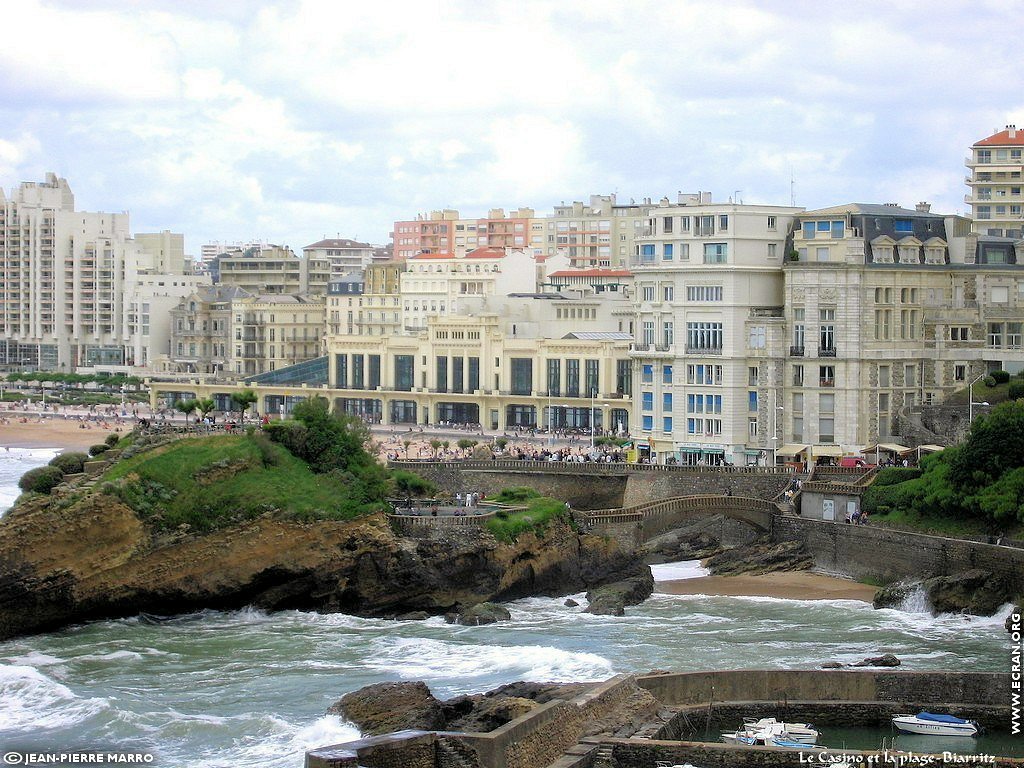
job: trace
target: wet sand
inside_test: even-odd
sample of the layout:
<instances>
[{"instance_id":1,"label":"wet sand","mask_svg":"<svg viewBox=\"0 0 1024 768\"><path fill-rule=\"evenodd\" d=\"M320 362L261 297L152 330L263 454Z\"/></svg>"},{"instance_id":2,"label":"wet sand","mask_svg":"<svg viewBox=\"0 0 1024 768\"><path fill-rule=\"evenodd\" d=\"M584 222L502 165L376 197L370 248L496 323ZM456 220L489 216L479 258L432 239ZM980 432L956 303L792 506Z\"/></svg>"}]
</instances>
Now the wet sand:
<instances>
[{"instance_id":1,"label":"wet sand","mask_svg":"<svg viewBox=\"0 0 1024 768\"><path fill-rule=\"evenodd\" d=\"M761 575L709 576L680 580L656 582L655 592L678 595L747 596L759 596L801 600L838 600L843 599L870 602L878 588L850 580L803 571L805 572L781 572Z\"/></svg>"},{"instance_id":2,"label":"wet sand","mask_svg":"<svg viewBox=\"0 0 1024 768\"><path fill-rule=\"evenodd\" d=\"M79 451L87 449L91 446L103 442L107 435L114 431L114 427L106 428L94 423L89 424L89 428L81 428L79 421L58 419L45 419L40 422L37 417L31 417L25 422L20 422L20 417L12 416L6 417L9 423L0 423L0 447L21 448L54 448ZM127 430L127 426L121 426L121 435Z\"/></svg>"}]
</instances>

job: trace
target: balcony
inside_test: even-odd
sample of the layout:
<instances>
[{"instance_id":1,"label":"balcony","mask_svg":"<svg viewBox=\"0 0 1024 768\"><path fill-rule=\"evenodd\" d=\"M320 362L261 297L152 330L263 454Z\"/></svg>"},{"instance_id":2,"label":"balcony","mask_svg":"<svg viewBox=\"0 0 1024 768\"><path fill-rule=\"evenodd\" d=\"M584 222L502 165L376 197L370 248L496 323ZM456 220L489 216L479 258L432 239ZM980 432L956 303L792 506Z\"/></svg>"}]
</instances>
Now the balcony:
<instances>
[{"instance_id":1,"label":"balcony","mask_svg":"<svg viewBox=\"0 0 1024 768\"><path fill-rule=\"evenodd\" d=\"M833 387L835 386L833 378L819 378L819 387Z\"/></svg>"},{"instance_id":2,"label":"balcony","mask_svg":"<svg viewBox=\"0 0 1024 768\"><path fill-rule=\"evenodd\" d=\"M687 345L685 349L686 354L701 355L722 355L722 347L694 347Z\"/></svg>"},{"instance_id":3,"label":"balcony","mask_svg":"<svg viewBox=\"0 0 1024 768\"><path fill-rule=\"evenodd\" d=\"M803 357L805 353L805 346L790 346L789 351L789 356L799 357Z\"/></svg>"},{"instance_id":4,"label":"balcony","mask_svg":"<svg viewBox=\"0 0 1024 768\"><path fill-rule=\"evenodd\" d=\"M818 357L828 357L835 358L837 355L837 351L835 347L831 348L819 348L818 353Z\"/></svg>"}]
</instances>

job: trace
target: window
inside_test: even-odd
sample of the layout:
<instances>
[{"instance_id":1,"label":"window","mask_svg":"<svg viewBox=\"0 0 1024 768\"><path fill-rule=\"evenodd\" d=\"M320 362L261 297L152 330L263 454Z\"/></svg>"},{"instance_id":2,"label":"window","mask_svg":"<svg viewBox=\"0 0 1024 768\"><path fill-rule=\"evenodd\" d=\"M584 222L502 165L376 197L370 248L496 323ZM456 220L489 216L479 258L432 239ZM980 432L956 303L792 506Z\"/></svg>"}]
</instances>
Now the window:
<instances>
[{"instance_id":1,"label":"window","mask_svg":"<svg viewBox=\"0 0 1024 768\"><path fill-rule=\"evenodd\" d=\"M632 378L631 373L632 367L630 359L616 360L616 392L626 395L631 394L631 388Z\"/></svg>"},{"instance_id":2,"label":"window","mask_svg":"<svg viewBox=\"0 0 1024 768\"><path fill-rule=\"evenodd\" d=\"M679 221L680 223L680 232L689 232L690 228L690 216L682 216Z\"/></svg>"},{"instance_id":3,"label":"window","mask_svg":"<svg viewBox=\"0 0 1024 768\"><path fill-rule=\"evenodd\" d=\"M561 374L561 361L558 359L549 359L547 362L547 388L549 396L560 396L561 392L560 386Z\"/></svg>"},{"instance_id":4,"label":"window","mask_svg":"<svg viewBox=\"0 0 1024 768\"><path fill-rule=\"evenodd\" d=\"M695 216L695 226L696 228L695 235L699 237L706 236L710 236L714 235L714 216L709 215L707 216Z\"/></svg>"},{"instance_id":5,"label":"window","mask_svg":"<svg viewBox=\"0 0 1024 768\"><path fill-rule=\"evenodd\" d=\"M723 300L723 286L715 286L692 285L686 287L687 301L696 302L718 302Z\"/></svg>"},{"instance_id":6,"label":"window","mask_svg":"<svg viewBox=\"0 0 1024 768\"><path fill-rule=\"evenodd\" d=\"M1022 322L1007 322L1007 346L1012 349L1020 349L1022 345Z\"/></svg>"},{"instance_id":7,"label":"window","mask_svg":"<svg viewBox=\"0 0 1024 768\"><path fill-rule=\"evenodd\" d=\"M748 441L756 441L758 434L758 419L755 417L750 417L748 420Z\"/></svg>"},{"instance_id":8,"label":"window","mask_svg":"<svg viewBox=\"0 0 1024 768\"><path fill-rule=\"evenodd\" d=\"M991 303L1008 303L1009 299L1009 289L1005 286L996 286L991 288Z\"/></svg>"},{"instance_id":9,"label":"window","mask_svg":"<svg viewBox=\"0 0 1024 768\"><path fill-rule=\"evenodd\" d=\"M770 259L777 259L777 243L767 243L767 257Z\"/></svg>"},{"instance_id":10,"label":"window","mask_svg":"<svg viewBox=\"0 0 1024 768\"><path fill-rule=\"evenodd\" d=\"M823 394L819 395L819 413L824 414L833 414L835 410L835 395L831 393L827 394Z\"/></svg>"},{"instance_id":11,"label":"window","mask_svg":"<svg viewBox=\"0 0 1024 768\"><path fill-rule=\"evenodd\" d=\"M649 431L653 430L653 415L642 415L642 430Z\"/></svg>"},{"instance_id":12,"label":"window","mask_svg":"<svg viewBox=\"0 0 1024 768\"><path fill-rule=\"evenodd\" d=\"M647 411L653 411L653 392L645 391L641 393L642 406L642 410Z\"/></svg>"},{"instance_id":13,"label":"window","mask_svg":"<svg viewBox=\"0 0 1024 768\"><path fill-rule=\"evenodd\" d=\"M566 394L570 397L580 397L580 361L577 359L566 359ZM589 396L590 392L584 392L584 396Z\"/></svg>"},{"instance_id":14,"label":"window","mask_svg":"<svg viewBox=\"0 0 1024 768\"><path fill-rule=\"evenodd\" d=\"M950 341L968 341L970 338L970 326L952 326L949 328L950 334Z\"/></svg>"},{"instance_id":15,"label":"window","mask_svg":"<svg viewBox=\"0 0 1024 768\"><path fill-rule=\"evenodd\" d=\"M511 393L517 395L528 395L532 393L532 368L533 360L530 358L510 358L511 387Z\"/></svg>"},{"instance_id":16,"label":"window","mask_svg":"<svg viewBox=\"0 0 1024 768\"><path fill-rule=\"evenodd\" d=\"M884 387L886 388L891 386L891 369L889 365L884 365L878 367L878 383L880 387Z\"/></svg>"},{"instance_id":17,"label":"window","mask_svg":"<svg viewBox=\"0 0 1024 768\"><path fill-rule=\"evenodd\" d=\"M680 260L689 260L689 243L684 243L679 245L679 254Z\"/></svg>"},{"instance_id":18,"label":"window","mask_svg":"<svg viewBox=\"0 0 1024 768\"><path fill-rule=\"evenodd\" d=\"M687 413L702 414L722 414L722 403L723 399L722 395L706 394L691 394L687 395Z\"/></svg>"},{"instance_id":19,"label":"window","mask_svg":"<svg viewBox=\"0 0 1024 768\"><path fill-rule=\"evenodd\" d=\"M663 417L663 433L671 433L673 430L673 417Z\"/></svg>"},{"instance_id":20,"label":"window","mask_svg":"<svg viewBox=\"0 0 1024 768\"><path fill-rule=\"evenodd\" d=\"M917 366L912 364L910 365L905 365L905 373L904 377L905 381L904 383L906 387L912 387L917 386Z\"/></svg>"},{"instance_id":21,"label":"window","mask_svg":"<svg viewBox=\"0 0 1024 768\"><path fill-rule=\"evenodd\" d=\"M766 327L762 326L754 326L749 329L749 346L753 349L763 349L766 345Z\"/></svg>"},{"instance_id":22,"label":"window","mask_svg":"<svg viewBox=\"0 0 1024 768\"><path fill-rule=\"evenodd\" d=\"M663 285L663 301L669 302L674 300L674 285Z\"/></svg>"},{"instance_id":23,"label":"window","mask_svg":"<svg viewBox=\"0 0 1024 768\"><path fill-rule=\"evenodd\" d=\"M793 365L793 386L800 387L804 385L804 365Z\"/></svg>"},{"instance_id":24,"label":"window","mask_svg":"<svg viewBox=\"0 0 1024 768\"><path fill-rule=\"evenodd\" d=\"M642 261L647 262L654 261L655 255L655 244L642 244L640 252Z\"/></svg>"},{"instance_id":25,"label":"window","mask_svg":"<svg viewBox=\"0 0 1024 768\"><path fill-rule=\"evenodd\" d=\"M674 343L674 325L673 321L663 321L662 326L662 346L669 349Z\"/></svg>"},{"instance_id":26,"label":"window","mask_svg":"<svg viewBox=\"0 0 1024 768\"><path fill-rule=\"evenodd\" d=\"M953 379L957 382L962 382L966 381L966 372L967 368L966 364L954 364L953 371Z\"/></svg>"},{"instance_id":27,"label":"window","mask_svg":"<svg viewBox=\"0 0 1024 768\"><path fill-rule=\"evenodd\" d=\"M767 229L770 231L775 231L777 228L777 216L767 216Z\"/></svg>"},{"instance_id":28,"label":"window","mask_svg":"<svg viewBox=\"0 0 1024 768\"><path fill-rule=\"evenodd\" d=\"M748 411L757 413L758 409L758 392L755 390L748 392Z\"/></svg>"},{"instance_id":29,"label":"window","mask_svg":"<svg viewBox=\"0 0 1024 768\"><path fill-rule=\"evenodd\" d=\"M874 315L875 322L874 337L877 340L886 340L890 339L891 329L890 330L892 310L875 310Z\"/></svg>"},{"instance_id":30,"label":"window","mask_svg":"<svg viewBox=\"0 0 1024 768\"><path fill-rule=\"evenodd\" d=\"M670 216L662 217L662 222L663 226L662 228L664 233L669 234L673 233L673 218Z\"/></svg>"},{"instance_id":31,"label":"window","mask_svg":"<svg viewBox=\"0 0 1024 768\"><path fill-rule=\"evenodd\" d=\"M827 246L820 246L815 248L815 257L816 261L821 262L828 262L830 259L829 254L831 249Z\"/></svg>"},{"instance_id":32,"label":"window","mask_svg":"<svg viewBox=\"0 0 1024 768\"><path fill-rule=\"evenodd\" d=\"M723 324L719 322L687 322L687 349L695 351L720 352L723 344Z\"/></svg>"},{"instance_id":33,"label":"window","mask_svg":"<svg viewBox=\"0 0 1024 768\"><path fill-rule=\"evenodd\" d=\"M642 294L642 300L646 302L653 302L655 299L655 290L654 286L643 286L641 290Z\"/></svg>"},{"instance_id":34,"label":"window","mask_svg":"<svg viewBox=\"0 0 1024 768\"><path fill-rule=\"evenodd\" d=\"M835 439L834 418L828 417L821 417L819 420L819 440L823 443L834 443Z\"/></svg>"},{"instance_id":35,"label":"window","mask_svg":"<svg viewBox=\"0 0 1024 768\"><path fill-rule=\"evenodd\" d=\"M804 420L802 416L794 416L792 420L792 439L798 442L803 441L803 434Z\"/></svg>"},{"instance_id":36,"label":"window","mask_svg":"<svg viewBox=\"0 0 1024 768\"><path fill-rule=\"evenodd\" d=\"M718 264L727 262L728 243L706 243L704 246L704 263L709 264L713 263Z\"/></svg>"},{"instance_id":37,"label":"window","mask_svg":"<svg viewBox=\"0 0 1024 768\"><path fill-rule=\"evenodd\" d=\"M792 408L794 413L802 413L804 406L804 395L801 393L795 393L792 397Z\"/></svg>"},{"instance_id":38,"label":"window","mask_svg":"<svg viewBox=\"0 0 1024 768\"><path fill-rule=\"evenodd\" d=\"M989 323L988 328L988 347L1001 347L1003 340L1003 323Z\"/></svg>"},{"instance_id":39,"label":"window","mask_svg":"<svg viewBox=\"0 0 1024 768\"><path fill-rule=\"evenodd\" d=\"M663 254L662 256L663 260L668 261L673 259L674 252L673 249L673 244L667 243L663 245Z\"/></svg>"},{"instance_id":40,"label":"window","mask_svg":"<svg viewBox=\"0 0 1024 768\"><path fill-rule=\"evenodd\" d=\"M896 219L894 222L894 231L898 233L907 234L911 234L913 231L913 222L909 219Z\"/></svg>"},{"instance_id":41,"label":"window","mask_svg":"<svg viewBox=\"0 0 1024 768\"><path fill-rule=\"evenodd\" d=\"M835 386L835 371L834 366L829 365L827 366L819 366L819 386L826 387L831 387Z\"/></svg>"},{"instance_id":42,"label":"window","mask_svg":"<svg viewBox=\"0 0 1024 768\"><path fill-rule=\"evenodd\" d=\"M794 313L793 340L793 349L802 355L805 345L805 327L804 323L805 315L805 310L802 308L795 308Z\"/></svg>"},{"instance_id":43,"label":"window","mask_svg":"<svg viewBox=\"0 0 1024 768\"><path fill-rule=\"evenodd\" d=\"M759 369L757 366L748 367L748 386L755 387L757 386L759 375Z\"/></svg>"},{"instance_id":44,"label":"window","mask_svg":"<svg viewBox=\"0 0 1024 768\"><path fill-rule=\"evenodd\" d=\"M720 385L722 382L723 365L687 365L687 384Z\"/></svg>"},{"instance_id":45,"label":"window","mask_svg":"<svg viewBox=\"0 0 1024 768\"><path fill-rule=\"evenodd\" d=\"M726 215L719 215L719 230L722 232L727 232L729 224L729 217Z\"/></svg>"},{"instance_id":46,"label":"window","mask_svg":"<svg viewBox=\"0 0 1024 768\"><path fill-rule=\"evenodd\" d=\"M653 383L653 365L649 364L644 364L641 369L642 375L641 379L643 383Z\"/></svg>"},{"instance_id":47,"label":"window","mask_svg":"<svg viewBox=\"0 0 1024 768\"><path fill-rule=\"evenodd\" d=\"M665 412L671 413L673 408L673 395L670 393L663 393L663 405L662 410Z\"/></svg>"},{"instance_id":48,"label":"window","mask_svg":"<svg viewBox=\"0 0 1024 768\"><path fill-rule=\"evenodd\" d=\"M819 352L834 352L835 348L834 322L835 320L835 309L819 309L820 328L819 337Z\"/></svg>"},{"instance_id":49,"label":"window","mask_svg":"<svg viewBox=\"0 0 1024 768\"><path fill-rule=\"evenodd\" d=\"M654 327L654 320L649 321L645 320L642 326L642 343L645 345L650 345L654 343L654 336L655 332Z\"/></svg>"}]
</instances>

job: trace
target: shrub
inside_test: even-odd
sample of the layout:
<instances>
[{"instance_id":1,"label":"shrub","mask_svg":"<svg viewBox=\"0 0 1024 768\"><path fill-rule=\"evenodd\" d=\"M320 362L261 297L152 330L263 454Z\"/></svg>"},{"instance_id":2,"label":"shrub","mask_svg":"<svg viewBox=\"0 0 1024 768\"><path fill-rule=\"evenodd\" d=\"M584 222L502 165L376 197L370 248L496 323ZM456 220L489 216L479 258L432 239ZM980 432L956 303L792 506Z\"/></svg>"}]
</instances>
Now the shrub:
<instances>
[{"instance_id":1,"label":"shrub","mask_svg":"<svg viewBox=\"0 0 1024 768\"><path fill-rule=\"evenodd\" d=\"M279 457L275 448L270 439L265 433L260 432L255 434L250 434L250 437L255 444L259 452L262 465L265 467L277 466L279 463Z\"/></svg>"},{"instance_id":2,"label":"shrub","mask_svg":"<svg viewBox=\"0 0 1024 768\"><path fill-rule=\"evenodd\" d=\"M997 384L1005 383L1010 380L1010 375L1007 371L1003 370L996 370L991 373L991 377L994 379Z\"/></svg>"},{"instance_id":3,"label":"shrub","mask_svg":"<svg viewBox=\"0 0 1024 768\"><path fill-rule=\"evenodd\" d=\"M523 486L524 487L514 487L503 489L493 500L503 504L519 504L533 499L540 498L541 494L532 488Z\"/></svg>"},{"instance_id":4,"label":"shrub","mask_svg":"<svg viewBox=\"0 0 1024 768\"><path fill-rule=\"evenodd\" d=\"M996 386L996 381L993 376L989 375L984 378L983 382L986 386L991 388Z\"/></svg>"},{"instance_id":5,"label":"shrub","mask_svg":"<svg viewBox=\"0 0 1024 768\"><path fill-rule=\"evenodd\" d=\"M402 470L396 470L391 473L391 480L394 491L401 496L423 497L433 495L437 489L435 484L413 472Z\"/></svg>"},{"instance_id":6,"label":"shrub","mask_svg":"<svg viewBox=\"0 0 1024 768\"><path fill-rule=\"evenodd\" d=\"M62 482L65 473L58 467L49 465L30 470L23 475L19 481L19 486L24 492L49 493Z\"/></svg>"},{"instance_id":7,"label":"shrub","mask_svg":"<svg viewBox=\"0 0 1024 768\"><path fill-rule=\"evenodd\" d=\"M81 473L84 468L84 464L89 458L88 454L77 452L61 453L54 457L49 463L50 466L57 467L65 474L74 474Z\"/></svg>"},{"instance_id":8,"label":"shrub","mask_svg":"<svg viewBox=\"0 0 1024 768\"><path fill-rule=\"evenodd\" d=\"M90 447L88 450L90 456L95 457L100 455L110 449L110 446L104 443L96 444Z\"/></svg>"},{"instance_id":9,"label":"shrub","mask_svg":"<svg viewBox=\"0 0 1024 768\"><path fill-rule=\"evenodd\" d=\"M1013 400L1024 398L1024 382L1013 382L1009 384L1008 391L1008 397Z\"/></svg>"},{"instance_id":10,"label":"shrub","mask_svg":"<svg viewBox=\"0 0 1024 768\"><path fill-rule=\"evenodd\" d=\"M105 442L109 447L113 447L117 445L120 439L119 435L115 433L111 433L105 438Z\"/></svg>"}]
</instances>

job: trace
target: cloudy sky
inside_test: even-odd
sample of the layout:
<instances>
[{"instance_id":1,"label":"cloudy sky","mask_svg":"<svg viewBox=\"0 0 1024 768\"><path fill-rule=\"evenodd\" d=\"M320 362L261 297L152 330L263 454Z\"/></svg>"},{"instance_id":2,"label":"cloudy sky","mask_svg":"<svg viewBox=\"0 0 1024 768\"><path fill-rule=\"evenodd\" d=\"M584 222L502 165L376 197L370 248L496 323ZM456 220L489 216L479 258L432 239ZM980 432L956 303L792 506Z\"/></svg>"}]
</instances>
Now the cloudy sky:
<instances>
[{"instance_id":1,"label":"cloudy sky","mask_svg":"<svg viewBox=\"0 0 1024 768\"><path fill-rule=\"evenodd\" d=\"M7 189L52 170L70 179L80 210L131 211L133 231L184 231L190 253L205 241L262 238L298 249L328 234L386 243L392 221L446 206L475 217L494 207L532 206L542 213L557 203L613 191L623 200L710 189L718 200L737 194L746 202L789 204L793 177L797 204L810 208L852 201L913 203L928 199L942 212L962 212L967 146L1009 122L1024 126L1019 3L999 0L848 3L752 0L527 0L295 1L203 0L20 0L4 4L0 26L0 187Z\"/></svg>"}]
</instances>

